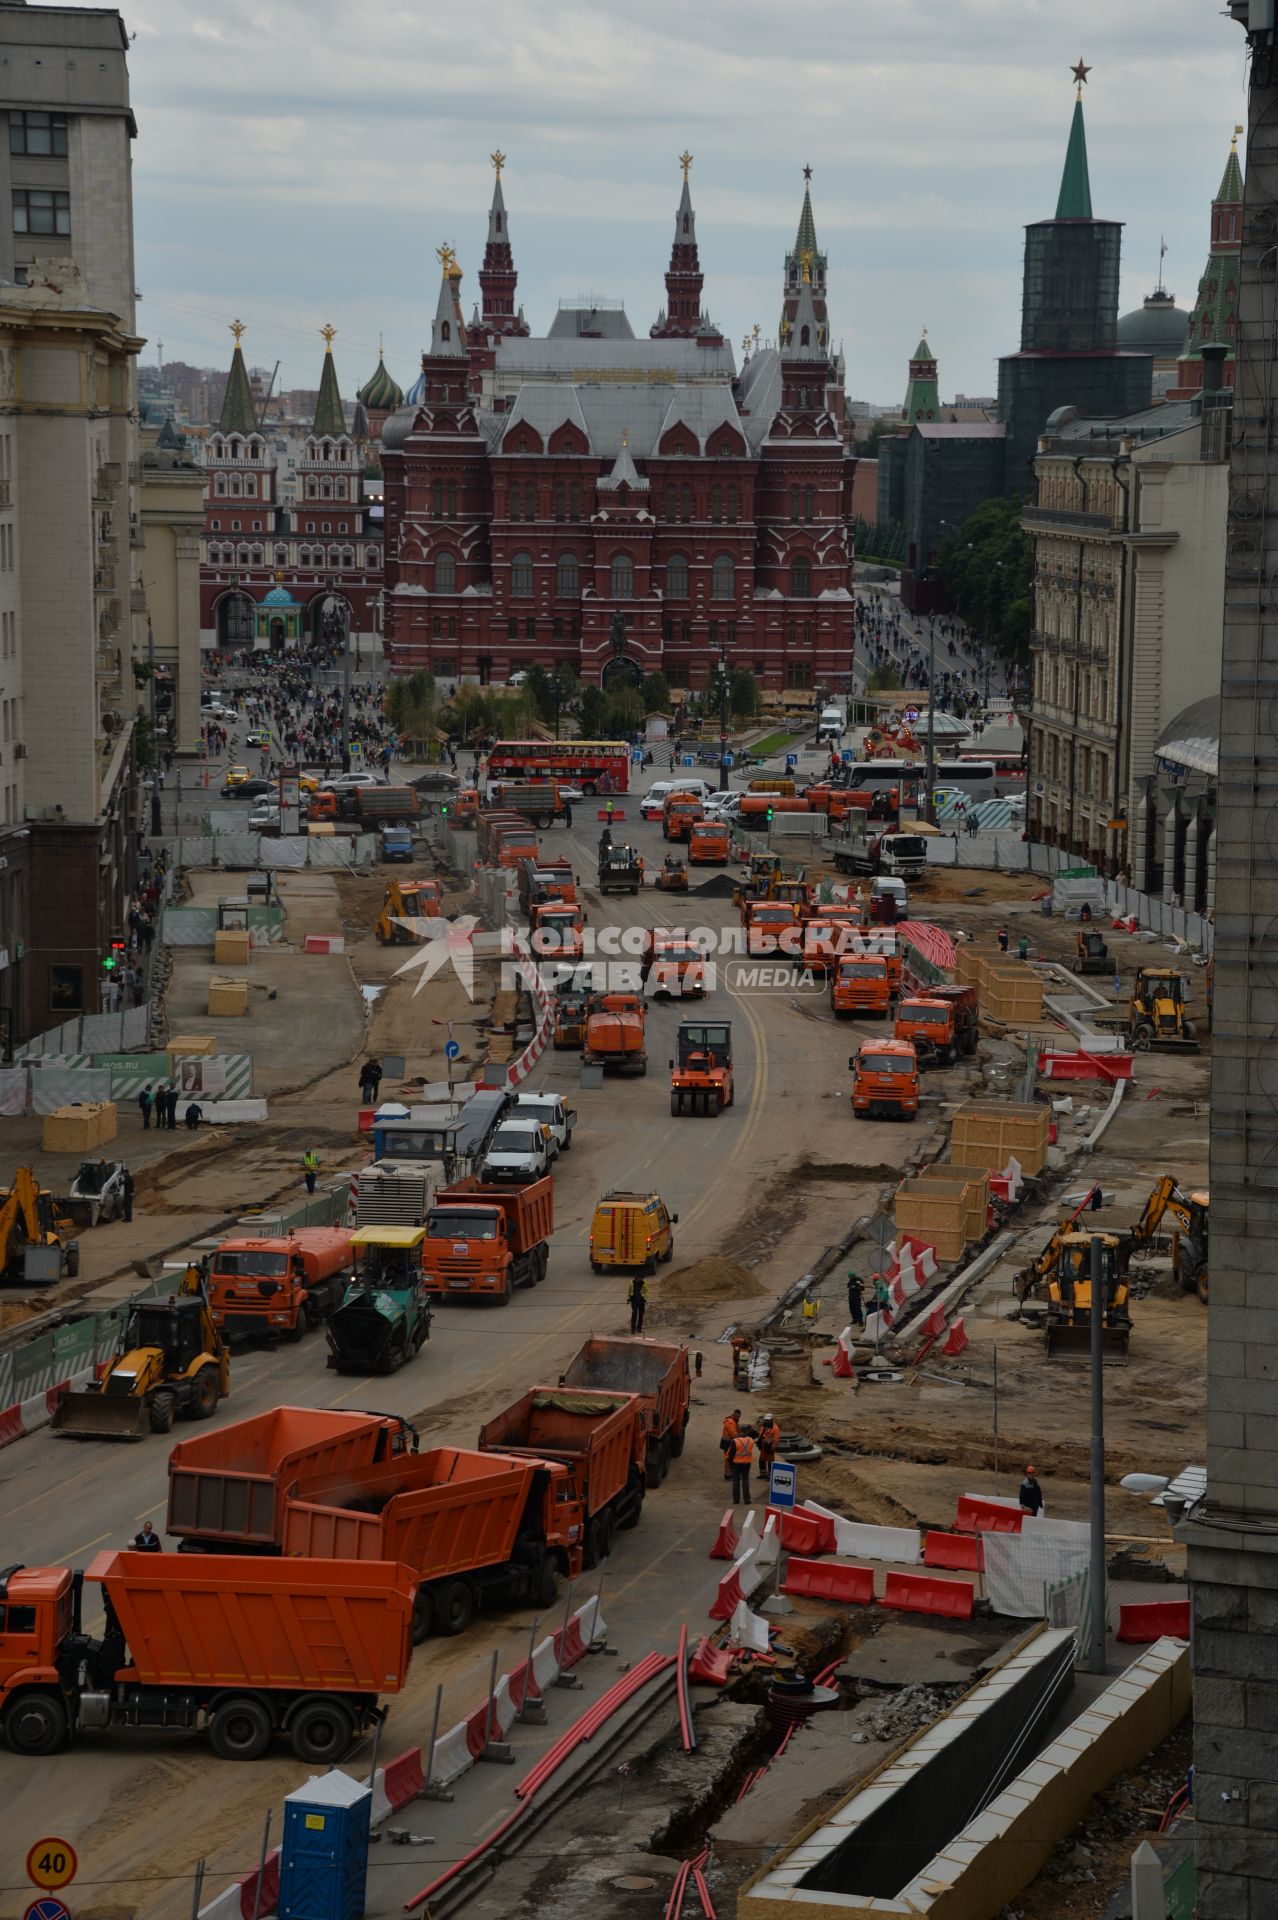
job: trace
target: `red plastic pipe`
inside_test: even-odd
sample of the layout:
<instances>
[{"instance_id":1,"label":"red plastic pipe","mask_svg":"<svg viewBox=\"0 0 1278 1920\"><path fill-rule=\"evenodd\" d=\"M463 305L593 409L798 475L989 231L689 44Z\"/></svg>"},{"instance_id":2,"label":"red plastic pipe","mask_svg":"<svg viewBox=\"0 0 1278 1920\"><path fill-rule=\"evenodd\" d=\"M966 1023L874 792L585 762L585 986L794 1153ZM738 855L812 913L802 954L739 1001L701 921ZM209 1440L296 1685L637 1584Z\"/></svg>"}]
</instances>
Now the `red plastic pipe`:
<instances>
[{"instance_id":1,"label":"red plastic pipe","mask_svg":"<svg viewBox=\"0 0 1278 1920\"><path fill-rule=\"evenodd\" d=\"M688 1629L686 1623L681 1624L676 1662L677 1696L683 1751L688 1754L695 1750L696 1742L691 1713L688 1680Z\"/></svg>"}]
</instances>

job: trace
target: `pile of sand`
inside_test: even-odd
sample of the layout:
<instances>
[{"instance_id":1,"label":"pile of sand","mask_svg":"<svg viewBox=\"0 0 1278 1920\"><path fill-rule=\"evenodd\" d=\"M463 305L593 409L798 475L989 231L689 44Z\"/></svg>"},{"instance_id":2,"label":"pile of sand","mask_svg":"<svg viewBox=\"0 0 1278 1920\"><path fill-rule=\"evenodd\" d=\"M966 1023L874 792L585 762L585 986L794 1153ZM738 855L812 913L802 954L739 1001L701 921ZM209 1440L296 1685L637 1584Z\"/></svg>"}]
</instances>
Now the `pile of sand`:
<instances>
[{"instance_id":1,"label":"pile of sand","mask_svg":"<svg viewBox=\"0 0 1278 1920\"><path fill-rule=\"evenodd\" d=\"M685 1267L681 1267L655 1281L651 1289L656 1303L696 1305L705 1302L734 1301L762 1297L767 1291L747 1268L722 1256L712 1256Z\"/></svg>"}]
</instances>

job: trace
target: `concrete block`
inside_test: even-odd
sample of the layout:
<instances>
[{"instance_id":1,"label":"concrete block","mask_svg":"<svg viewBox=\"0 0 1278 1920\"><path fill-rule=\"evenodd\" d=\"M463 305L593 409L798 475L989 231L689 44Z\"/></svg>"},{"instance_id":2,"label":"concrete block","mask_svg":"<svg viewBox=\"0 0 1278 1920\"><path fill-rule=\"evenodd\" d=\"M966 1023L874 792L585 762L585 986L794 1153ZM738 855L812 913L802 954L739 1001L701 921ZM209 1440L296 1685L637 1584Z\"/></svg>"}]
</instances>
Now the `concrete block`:
<instances>
[{"instance_id":1,"label":"concrete block","mask_svg":"<svg viewBox=\"0 0 1278 1920\"><path fill-rule=\"evenodd\" d=\"M1253 1344L1261 1343L1278 1349L1278 1311L1249 1307L1242 1308L1223 1306L1218 1308L1213 1302L1211 1313L1211 1340L1236 1340Z\"/></svg>"},{"instance_id":2,"label":"concrete block","mask_svg":"<svg viewBox=\"0 0 1278 1920\"><path fill-rule=\"evenodd\" d=\"M1243 1628L1233 1631L1196 1628L1194 1638L1195 1672L1219 1677L1244 1679L1263 1678L1278 1672L1278 1636L1250 1634Z\"/></svg>"},{"instance_id":3,"label":"concrete block","mask_svg":"<svg viewBox=\"0 0 1278 1920\"><path fill-rule=\"evenodd\" d=\"M1195 1908L1196 1920L1253 1920L1248 1881L1232 1872L1197 1872L1195 1888Z\"/></svg>"},{"instance_id":4,"label":"concrete block","mask_svg":"<svg viewBox=\"0 0 1278 1920\"><path fill-rule=\"evenodd\" d=\"M1247 1590L1247 1617L1249 1626L1254 1632L1278 1632L1278 1590L1252 1586L1249 1582Z\"/></svg>"},{"instance_id":5,"label":"concrete block","mask_svg":"<svg viewBox=\"0 0 1278 1920\"><path fill-rule=\"evenodd\" d=\"M1247 1726L1247 1684L1242 1681L1210 1678L1200 1675L1195 1678L1194 1689L1195 1728L1204 1732L1212 1727L1241 1729Z\"/></svg>"}]
</instances>

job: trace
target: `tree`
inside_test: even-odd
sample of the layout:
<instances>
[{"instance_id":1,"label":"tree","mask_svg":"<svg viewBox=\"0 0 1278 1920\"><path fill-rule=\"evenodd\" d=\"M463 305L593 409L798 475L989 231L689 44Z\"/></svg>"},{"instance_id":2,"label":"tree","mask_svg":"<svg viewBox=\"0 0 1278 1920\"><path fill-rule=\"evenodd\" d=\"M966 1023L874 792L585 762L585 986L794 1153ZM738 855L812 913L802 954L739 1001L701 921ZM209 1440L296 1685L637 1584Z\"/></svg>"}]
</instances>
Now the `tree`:
<instances>
[{"instance_id":1,"label":"tree","mask_svg":"<svg viewBox=\"0 0 1278 1920\"><path fill-rule=\"evenodd\" d=\"M435 682L431 674L422 668L410 675L394 679L390 683L385 698L386 712L401 739L432 741L440 723Z\"/></svg>"},{"instance_id":2,"label":"tree","mask_svg":"<svg viewBox=\"0 0 1278 1920\"><path fill-rule=\"evenodd\" d=\"M622 737L642 731L646 715L643 696L637 688L626 687L606 696L604 715L607 737Z\"/></svg>"},{"instance_id":3,"label":"tree","mask_svg":"<svg viewBox=\"0 0 1278 1920\"><path fill-rule=\"evenodd\" d=\"M1028 661L1033 599L1032 583L1033 545L1021 526L1021 502L1015 498L987 500L941 548L937 566L950 598L963 620L1009 661L1022 666Z\"/></svg>"},{"instance_id":4,"label":"tree","mask_svg":"<svg viewBox=\"0 0 1278 1920\"><path fill-rule=\"evenodd\" d=\"M553 724L555 713L555 691L551 677L544 668L537 663L526 668L524 690L529 697L539 719L547 725Z\"/></svg>"},{"instance_id":5,"label":"tree","mask_svg":"<svg viewBox=\"0 0 1278 1920\"><path fill-rule=\"evenodd\" d=\"M899 672L892 665L884 663L873 668L866 680L866 695L901 690L902 684Z\"/></svg>"},{"instance_id":6,"label":"tree","mask_svg":"<svg viewBox=\"0 0 1278 1920\"><path fill-rule=\"evenodd\" d=\"M750 719L756 715L759 707L759 687L753 673L745 669L733 668L729 676L729 707L734 719Z\"/></svg>"},{"instance_id":7,"label":"tree","mask_svg":"<svg viewBox=\"0 0 1278 1920\"><path fill-rule=\"evenodd\" d=\"M606 697L600 688L586 685L581 692L579 707L579 725L582 738L597 740L606 736L605 718L606 706Z\"/></svg>"},{"instance_id":8,"label":"tree","mask_svg":"<svg viewBox=\"0 0 1278 1920\"><path fill-rule=\"evenodd\" d=\"M659 671L652 671L645 676L642 689L642 697L645 713L668 713L670 705L670 690L665 675Z\"/></svg>"}]
</instances>

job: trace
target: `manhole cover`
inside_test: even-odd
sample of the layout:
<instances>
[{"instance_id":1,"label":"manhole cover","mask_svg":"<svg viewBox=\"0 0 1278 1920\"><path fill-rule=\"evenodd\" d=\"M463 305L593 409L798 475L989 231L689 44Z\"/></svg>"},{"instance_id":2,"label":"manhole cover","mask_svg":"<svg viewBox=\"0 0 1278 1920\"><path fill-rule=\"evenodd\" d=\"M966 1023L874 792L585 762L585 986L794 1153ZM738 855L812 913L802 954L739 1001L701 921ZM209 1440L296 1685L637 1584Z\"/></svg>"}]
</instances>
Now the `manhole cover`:
<instances>
[{"instance_id":1,"label":"manhole cover","mask_svg":"<svg viewBox=\"0 0 1278 1920\"><path fill-rule=\"evenodd\" d=\"M613 1879L610 1883L616 1890L641 1892L653 1890L656 1884L653 1878L640 1875L625 1875Z\"/></svg>"}]
</instances>

